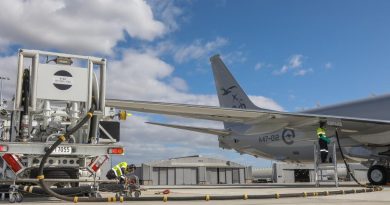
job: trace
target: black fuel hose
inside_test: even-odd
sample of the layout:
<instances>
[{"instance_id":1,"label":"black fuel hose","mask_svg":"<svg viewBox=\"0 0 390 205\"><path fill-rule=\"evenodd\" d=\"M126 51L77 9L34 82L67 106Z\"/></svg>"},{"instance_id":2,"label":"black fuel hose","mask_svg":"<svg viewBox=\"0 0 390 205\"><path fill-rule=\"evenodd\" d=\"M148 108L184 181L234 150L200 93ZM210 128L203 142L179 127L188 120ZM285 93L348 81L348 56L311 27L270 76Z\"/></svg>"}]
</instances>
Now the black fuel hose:
<instances>
[{"instance_id":1,"label":"black fuel hose","mask_svg":"<svg viewBox=\"0 0 390 205\"><path fill-rule=\"evenodd\" d=\"M65 196L57 193L50 189L50 187L45 183L43 171L45 163L46 163L48 158L55 148L63 142L67 140L69 140L70 136L71 135L83 126L92 116L96 106L93 102L92 105L86 116L77 124L63 135L59 136L57 140L46 152L42 159L38 170L38 174L37 178L39 181L39 183L43 190L50 195L56 197L56 198L68 201L74 201L74 197ZM84 200L80 199L80 201L84 201ZM85 201L89 201L86 198Z\"/></svg>"},{"instance_id":2,"label":"black fuel hose","mask_svg":"<svg viewBox=\"0 0 390 205\"><path fill-rule=\"evenodd\" d=\"M339 138L338 131L336 128L336 132L335 132L338 145L340 152L341 155L344 163L346 167L348 173L352 178L359 186L371 188L369 187L377 187L375 186L370 186L363 184L357 180L353 173L352 172L350 168L348 163L347 162L344 154L342 150Z\"/></svg>"},{"instance_id":3,"label":"black fuel hose","mask_svg":"<svg viewBox=\"0 0 390 205\"><path fill-rule=\"evenodd\" d=\"M71 196L82 196L84 195L92 192L93 188L92 186L78 186L80 187L60 188L52 188L51 190L57 193L57 194ZM119 192L124 191L125 187L121 184L111 183L103 183L99 185L99 191L104 192ZM40 187L36 186L21 185L18 188L19 191L32 194L35 195L48 195L46 191ZM0 192L8 192L10 189L10 185L6 185L4 186L0 186Z\"/></svg>"},{"instance_id":4,"label":"black fuel hose","mask_svg":"<svg viewBox=\"0 0 390 205\"><path fill-rule=\"evenodd\" d=\"M29 107L30 85L30 73L29 69L25 69L23 75L22 91L22 95L23 99L22 100L23 106L23 110L21 116L21 117L24 115L28 115L29 113ZM22 121L22 118L21 119Z\"/></svg>"},{"instance_id":5,"label":"black fuel hose","mask_svg":"<svg viewBox=\"0 0 390 205\"><path fill-rule=\"evenodd\" d=\"M58 194L63 195L74 195L72 196L78 195L82 195L90 193L92 189L91 186L79 186L81 187L62 188L56 188L50 189L53 191ZM20 186L18 189L21 191L35 195L48 195L48 194L45 190L40 187L34 186Z\"/></svg>"}]
</instances>

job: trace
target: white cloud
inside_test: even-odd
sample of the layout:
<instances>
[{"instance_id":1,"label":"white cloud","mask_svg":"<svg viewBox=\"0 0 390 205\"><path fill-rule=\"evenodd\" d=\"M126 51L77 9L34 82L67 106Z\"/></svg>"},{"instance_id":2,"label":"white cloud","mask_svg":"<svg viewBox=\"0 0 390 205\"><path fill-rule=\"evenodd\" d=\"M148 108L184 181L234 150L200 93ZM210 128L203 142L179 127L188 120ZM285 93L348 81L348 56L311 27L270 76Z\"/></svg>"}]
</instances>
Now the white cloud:
<instances>
[{"instance_id":1,"label":"white cloud","mask_svg":"<svg viewBox=\"0 0 390 205\"><path fill-rule=\"evenodd\" d=\"M188 86L185 80L182 79L177 77L173 77L170 81L170 85L176 89L180 91L186 91L188 90Z\"/></svg>"},{"instance_id":2,"label":"white cloud","mask_svg":"<svg viewBox=\"0 0 390 205\"><path fill-rule=\"evenodd\" d=\"M333 66L331 62L328 62L324 65L325 69L331 69Z\"/></svg>"},{"instance_id":3,"label":"white cloud","mask_svg":"<svg viewBox=\"0 0 390 205\"><path fill-rule=\"evenodd\" d=\"M123 55L123 59L110 62L108 68L108 90L113 91L107 93L109 97L119 97L127 99L157 100L168 101L173 101L181 96L186 94L179 91L174 87L164 81L165 80L172 80L176 82L175 85L177 86L178 82L184 82L178 78L174 78L172 75L174 68L157 57L150 54L138 52L134 50L126 50Z\"/></svg>"},{"instance_id":4,"label":"white cloud","mask_svg":"<svg viewBox=\"0 0 390 205\"><path fill-rule=\"evenodd\" d=\"M311 68L307 69L303 68L303 60L306 57L300 54L294 54L296 55L292 55L288 60L288 63L282 66L282 68L273 72L274 75L282 75L287 73L290 71L294 70L294 76L304 76L309 73L313 72L315 71Z\"/></svg>"},{"instance_id":5,"label":"white cloud","mask_svg":"<svg viewBox=\"0 0 390 205\"><path fill-rule=\"evenodd\" d=\"M174 58L176 62L181 63L185 62L191 59L197 59L208 56L217 49L227 44L228 42L227 38L217 37L214 41L210 41L205 43L202 42L202 40L197 40L192 43L192 44L179 47L176 51L174 55Z\"/></svg>"},{"instance_id":6,"label":"white cloud","mask_svg":"<svg viewBox=\"0 0 390 205\"><path fill-rule=\"evenodd\" d=\"M302 61L303 55L297 54L292 56L291 55L289 62L289 67L294 68L298 68L302 66Z\"/></svg>"},{"instance_id":7,"label":"white cloud","mask_svg":"<svg viewBox=\"0 0 390 205\"><path fill-rule=\"evenodd\" d=\"M260 70L261 69L266 65L263 63L257 63L255 66L255 70Z\"/></svg>"},{"instance_id":8,"label":"white cloud","mask_svg":"<svg viewBox=\"0 0 390 205\"><path fill-rule=\"evenodd\" d=\"M139 0L126 1L124 0L102 0L98 1L86 0L75 0L71 1L59 0L25 1L19 0L5 0L0 2L0 7L4 9L0 13L0 45L3 51L9 45L21 45L29 47L51 49L59 49L74 52L102 53L109 54L118 41L124 39L124 32L127 32L131 37L140 39L150 41L165 34L167 30L163 23L155 20L151 8L145 1Z\"/></svg>"},{"instance_id":9,"label":"white cloud","mask_svg":"<svg viewBox=\"0 0 390 205\"><path fill-rule=\"evenodd\" d=\"M3 98L7 100L10 100L16 89L16 85L17 65L17 61L16 54L15 56L11 56L3 57L0 58L0 68L1 68L0 72L0 76L4 77L8 77L10 80L3 80Z\"/></svg>"},{"instance_id":10,"label":"white cloud","mask_svg":"<svg viewBox=\"0 0 390 205\"><path fill-rule=\"evenodd\" d=\"M247 61L247 57L245 55L242 51L232 51L234 52L229 52L222 55L221 56L221 57L225 63L230 64L237 63L235 62L242 63L243 63Z\"/></svg>"},{"instance_id":11,"label":"white cloud","mask_svg":"<svg viewBox=\"0 0 390 205\"><path fill-rule=\"evenodd\" d=\"M285 65L281 68L279 73L282 74L286 73L289 69L290 68L286 65Z\"/></svg>"},{"instance_id":12,"label":"white cloud","mask_svg":"<svg viewBox=\"0 0 390 205\"><path fill-rule=\"evenodd\" d=\"M259 63L256 63L254 68L256 71L261 70L267 68L271 68L272 66L272 64L261 62L257 62Z\"/></svg>"},{"instance_id":13,"label":"white cloud","mask_svg":"<svg viewBox=\"0 0 390 205\"><path fill-rule=\"evenodd\" d=\"M304 76L309 73L314 71L312 70L314 69L310 68L308 69L301 69L295 72L294 75L297 76Z\"/></svg>"},{"instance_id":14,"label":"white cloud","mask_svg":"<svg viewBox=\"0 0 390 205\"><path fill-rule=\"evenodd\" d=\"M179 25L178 20L181 19L181 20L186 18L183 14L183 9L175 5L175 1L171 0L164 0L156 1L150 0L152 1L147 1L151 6L154 14L156 18L162 21L168 29L171 32L176 30L179 29Z\"/></svg>"},{"instance_id":15,"label":"white cloud","mask_svg":"<svg viewBox=\"0 0 390 205\"><path fill-rule=\"evenodd\" d=\"M256 105L259 107L267 109L275 110L279 111L283 111L283 107L278 104L273 100L272 99L261 96L249 96L250 100Z\"/></svg>"}]
</instances>

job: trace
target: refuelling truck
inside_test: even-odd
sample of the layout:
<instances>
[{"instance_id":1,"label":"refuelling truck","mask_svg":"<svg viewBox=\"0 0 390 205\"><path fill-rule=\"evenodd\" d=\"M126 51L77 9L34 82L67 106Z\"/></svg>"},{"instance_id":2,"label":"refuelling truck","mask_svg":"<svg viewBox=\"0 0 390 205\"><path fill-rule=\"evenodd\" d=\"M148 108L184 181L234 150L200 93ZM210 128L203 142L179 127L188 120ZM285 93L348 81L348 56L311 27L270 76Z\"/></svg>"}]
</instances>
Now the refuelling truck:
<instances>
[{"instance_id":1,"label":"refuelling truck","mask_svg":"<svg viewBox=\"0 0 390 205\"><path fill-rule=\"evenodd\" d=\"M127 114L105 106L106 86L106 59L96 57L67 54L34 50L21 49L18 53L16 88L13 103L13 108L7 110L1 107L0 116L1 129L0 144L0 181L12 180L14 185L20 180L26 180L39 178L39 166L44 155L59 138L65 140L56 147L48 157L43 169L44 179L75 179L71 184L63 181L55 182L49 182L51 186L64 187L75 187L80 186L76 179L91 179L100 175L100 169L112 155L124 155L124 149L120 142L120 124L117 119L125 119ZM90 119L81 125L71 134L63 138L64 134L80 123L81 119L89 114ZM88 112L93 107L94 113Z\"/></svg>"}]
</instances>

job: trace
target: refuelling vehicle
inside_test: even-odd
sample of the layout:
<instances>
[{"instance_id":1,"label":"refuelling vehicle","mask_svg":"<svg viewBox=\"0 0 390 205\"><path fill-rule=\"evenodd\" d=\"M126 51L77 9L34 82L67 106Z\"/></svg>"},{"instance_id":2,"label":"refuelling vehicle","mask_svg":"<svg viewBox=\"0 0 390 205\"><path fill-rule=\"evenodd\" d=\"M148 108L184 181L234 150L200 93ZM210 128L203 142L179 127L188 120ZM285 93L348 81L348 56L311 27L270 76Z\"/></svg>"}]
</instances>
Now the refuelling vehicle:
<instances>
[{"instance_id":1,"label":"refuelling vehicle","mask_svg":"<svg viewBox=\"0 0 390 205\"><path fill-rule=\"evenodd\" d=\"M118 112L114 109L105 106L106 86L106 59L96 57L67 54L34 50L21 49L18 54L18 58L16 86L12 109L1 108L0 121L1 125L0 148L0 181L13 181L13 184L18 184L18 181L39 178L39 168L42 158L56 141L78 125L84 116L90 115L90 119L86 121L64 139L64 141L53 150L44 163L43 172L45 179L75 179L72 183L62 181L56 182L49 182L51 186L64 187L79 187L78 179L95 179L100 176L100 169L109 159L113 155L124 155L124 149L120 142L120 124L116 118L126 119L126 112ZM88 111L93 108L93 112ZM18 196L14 196L16 200Z\"/></svg>"}]
</instances>

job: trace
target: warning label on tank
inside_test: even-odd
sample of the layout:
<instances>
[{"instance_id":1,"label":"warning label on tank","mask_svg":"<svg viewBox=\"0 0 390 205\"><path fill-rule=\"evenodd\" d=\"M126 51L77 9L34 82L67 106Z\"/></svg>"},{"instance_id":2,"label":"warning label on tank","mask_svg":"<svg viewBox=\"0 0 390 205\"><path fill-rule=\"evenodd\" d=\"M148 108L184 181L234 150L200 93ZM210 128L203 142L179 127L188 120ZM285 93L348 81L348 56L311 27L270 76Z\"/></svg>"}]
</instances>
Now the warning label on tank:
<instances>
[{"instance_id":1,"label":"warning label on tank","mask_svg":"<svg viewBox=\"0 0 390 205\"><path fill-rule=\"evenodd\" d=\"M72 87L73 81L73 77L70 72L63 70L61 70L54 73L53 80L53 85L58 89L62 90L66 90Z\"/></svg>"}]
</instances>

